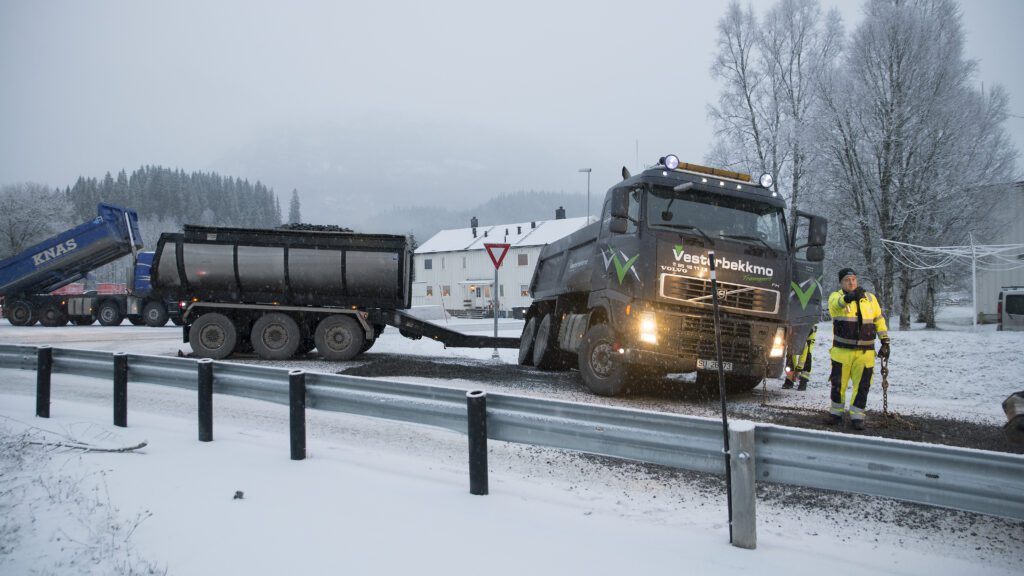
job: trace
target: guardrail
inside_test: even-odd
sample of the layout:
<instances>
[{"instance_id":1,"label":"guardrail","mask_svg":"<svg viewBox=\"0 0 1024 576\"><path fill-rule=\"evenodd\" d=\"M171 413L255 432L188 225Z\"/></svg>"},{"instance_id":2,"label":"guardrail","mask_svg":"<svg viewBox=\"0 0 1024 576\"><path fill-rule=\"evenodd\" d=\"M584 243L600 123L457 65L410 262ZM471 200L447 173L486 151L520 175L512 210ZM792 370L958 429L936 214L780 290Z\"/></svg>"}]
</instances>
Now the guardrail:
<instances>
[{"instance_id":1,"label":"guardrail","mask_svg":"<svg viewBox=\"0 0 1024 576\"><path fill-rule=\"evenodd\" d=\"M763 424L755 424L753 458L757 480L884 497L1024 521L1024 456ZM486 438L583 452L715 474L724 474L720 421L714 419L500 394L486 394ZM465 390L331 374L305 373L306 407L433 426L467 434L467 395ZM289 370L224 362L214 362L212 391L289 405ZM197 360L128 354L129 382L151 383L197 391ZM110 378L114 369L114 355L104 352L52 349L52 373ZM37 347L0 345L0 368L37 370Z\"/></svg>"}]
</instances>

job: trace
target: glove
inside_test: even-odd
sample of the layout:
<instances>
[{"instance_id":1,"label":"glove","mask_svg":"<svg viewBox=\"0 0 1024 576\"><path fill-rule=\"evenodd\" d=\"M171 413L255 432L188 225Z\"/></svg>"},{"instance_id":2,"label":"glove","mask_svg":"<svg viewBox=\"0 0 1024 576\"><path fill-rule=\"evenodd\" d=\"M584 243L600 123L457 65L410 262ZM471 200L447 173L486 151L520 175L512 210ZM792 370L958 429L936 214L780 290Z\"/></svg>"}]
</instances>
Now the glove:
<instances>
[{"instance_id":1,"label":"glove","mask_svg":"<svg viewBox=\"0 0 1024 576\"><path fill-rule=\"evenodd\" d=\"M877 356L880 358L888 360L890 355L890 346L888 340L884 340L881 345L878 351Z\"/></svg>"},{"instance_id":2,"label":"glove","mask_svg":"<svg viewBox=\"0 0 1024 576\"><path fill-rule=\"evenodd\" d=\"M843 298L845 303L850 303L859 300L864 297L864 290L859 287L851 292L845 293Z\"/></svg>"}]
</instances>

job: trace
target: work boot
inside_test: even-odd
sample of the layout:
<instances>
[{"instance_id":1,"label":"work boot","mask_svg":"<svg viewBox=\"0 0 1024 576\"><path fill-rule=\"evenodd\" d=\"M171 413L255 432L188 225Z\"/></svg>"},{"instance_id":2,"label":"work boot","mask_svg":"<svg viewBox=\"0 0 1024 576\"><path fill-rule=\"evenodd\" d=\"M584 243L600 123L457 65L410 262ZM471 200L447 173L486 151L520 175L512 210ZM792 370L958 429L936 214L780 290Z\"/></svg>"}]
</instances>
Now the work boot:
<instances>
[{"instance_id":1,"label":"work boot","mask_svg":"<svg viewBox=\"0 0 1024 576\"><path fill-rule=\"evenodd\" d=\"M861 431L865 430L865 423L863 419L856 419L851 421L852 427L855 430Z\"/></svg>"},{"instance_id":2,"label":"work boot","mask_svg":"<svg viewBox=\"0 0 1024 576\"><path fill-rule=\"evenodd\" d=\"M791 389L795 386L794 385L792 381L788 379L787 378L782 386L782 389Z\"/></svg>"},{"instance_id":3,"label":"work boot","mask_svg":"<svg viewBox=\"0 0 1024 576\"><path fill-rule=\"evenodd\" d=\"M838 425L842 420L842 416L831 413L827 415L823 421L824 424L829 425Z\"/></svg>"},{"instance_id":4,"label":"work boot","mask_svg":"<svg viewBox=\"0 0 1024 576\"><path fill-rule=\"evenodd\" d=\"M797 390L801 391L805 391L807 388L808 380L805 378L800 378L799 383Z\"/></svg>"}]
</instances>

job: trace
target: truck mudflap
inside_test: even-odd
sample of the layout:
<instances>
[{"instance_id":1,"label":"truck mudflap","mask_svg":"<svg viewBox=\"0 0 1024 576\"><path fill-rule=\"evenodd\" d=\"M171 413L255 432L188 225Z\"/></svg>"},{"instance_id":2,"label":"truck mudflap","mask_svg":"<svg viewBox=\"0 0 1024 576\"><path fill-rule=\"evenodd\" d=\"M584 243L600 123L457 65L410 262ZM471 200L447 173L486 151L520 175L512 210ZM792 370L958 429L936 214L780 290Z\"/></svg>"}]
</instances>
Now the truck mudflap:
<instances>
[{"instance_id":1,"label":"truck mudflap","mask_svg":"<svg viewBox=\"0 0 1024 576\"><path fill-rule=\"evenodd\" d=\"M427 337L442 343L447 347L476 348L519 348L521 338L515 337L498 337L464 334L417 318L401 310L395 310L388 319L389 324L399 329L402 334L408 337Z\"/></svg>"}]
</instances>

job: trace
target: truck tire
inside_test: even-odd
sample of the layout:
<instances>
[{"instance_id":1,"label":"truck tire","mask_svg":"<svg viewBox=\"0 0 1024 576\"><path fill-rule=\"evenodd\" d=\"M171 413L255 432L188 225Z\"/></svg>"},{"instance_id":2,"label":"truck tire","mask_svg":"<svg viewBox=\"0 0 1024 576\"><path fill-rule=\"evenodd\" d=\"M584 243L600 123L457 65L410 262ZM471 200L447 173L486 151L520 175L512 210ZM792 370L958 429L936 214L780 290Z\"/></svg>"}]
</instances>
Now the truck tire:
<instances>
[{"instance_id":1,"label":"truck tire","mask_svg":"<svg viewBox=\"0 0 1024 576\"><path fill-rule=\"evenodd\" d=\"M301 332L297 323L287 314L275 312L262 315L253 325L250 335L250 340L254 350L260 358L268 360L285 360L294 356L302 342Z\"/></svg>"},{"instance_id":2,"label":"truck tire","mask_svg":"<svg viewBox=\"0 0 1024 576\"><path fill-rule=\"evenodd\" d=\"M143 316L139 315L127 315L126 318L132 326L142 326L146 324Z\"/></svg>"},{"instance_id":3,"label":"truck tire","mask_svg":"<svg viewBox=\"0 0 1024 576\"><path fill-rule=\"evenodd\" d=\"M91 325L95 322L95 318L91 316L78 316L71 319L72 323L77 326L87 326Z\"/></svg>"},{"instance_id":4,"label":"truck tire","mask_svg":"<svg viewBox=\"0 0 1024 576\"><path fill-rule=\"evenodd\" d=\"M116 301L110 300L105 300L100 305L97 314L98 319L101 325L106 326L114 326L119 325L123 322L124 317Z\"/></svg>"},{"instance_id":5,"label":"truck tire","mask_svg":"<svg viewBox=\"0 0 1024 576\"><path fill-rule=\"evenodd\" d=\"M549 313L539 322L533 344L532 362L534 366L543 370L565 370L567 366L562 353L557 344L557 328L553 312Z\"/></svg>"},{"instance_id":6,"label":"truck tire","mask_svg":"<svg viewBox=\"0 0 1024 576\"><path fill-rule=\"evenodd\" d=\"M350 360L359 354L365 344L365 334L358 322L350 316L342 315L332 315L321 320L316 329L314 336L317 350L324 359L332 361L345 361Z\"/></svg>"},{"instance_id":7,"label":"truck tire","mask_svg":"<svg viewBox=\"0 0 1024 576\"><path fill-rule=\"evenodd\" d=\"M590 327L583 339L579 354L579 369L585 384L593 393L602 396L615 396L621 394L625 389L630 376L629 366L615 358L618 354L615 348L618 337L608 324L598 324Z\"/></svg>"},{"instance_id":8,"label":"truck tire","mask_svg":"<svg viewBox=\"0 0 1024 576\"><path fill-rule=\"evenodd\" d=\"M5 307L5 313L11 325L18 326L30 326L36 323L37 318L35 309L29 302L21 300L15 300Z\"/></svg>"},{"instance_id":9,"label":"truck tire","mask_svg":"<svg viewBox=\"0 0 1024 576\"><path fill-rule=\"evenodd\" d=\"M143 309L142 316L146 325L152 327L161 327L167 324L168 318L168 313L166 307L163 302L157 301L151 301L146 303Z\"/></svg>"},{"instance_id":10,"label":"truck tire","mask_svg":"<svg viewBox=\"0 0 1024 576\"><path fill-rule=\"evenodd\" d=\"M57 327L66 325L68 322L68 315L63 311L59 305L55 304L51 304L44 307L39 314L39 323L44 326L49 327Z\"/></svg>"},{"instance_id":11,"label":"truck tire","mask_svg":"<svg viewBox=\"0 0 1024 576\"><path fill-rule=\"evenodd\" d=\"M196 355L201 358L222 359L227 357L233 352L238 340L238 336L235 326L229 318L219 313L208 313L201 316L193 322L190 332L190 343Z\"/></svg>"},{"instance_id":12,"label":"truck tire","mask_svg":"<svg viewBox=\"0 0 1024 576\"><path fill-rule=\"evenodd\" d=\"M537 322L536 317L531 317L529 321L525 324L520 340L518 361L519 365L533 365L533 361L532 357L534 346L534 341L537 329Z\"/></svg>"},{"instance_id":13,"label":"truck tire","mask_svg":"<svg viewBox=\"0 0 1024 576\"><path fill-rule=\"evenodd\" d=\"M175 325L177 326L181 326L185 324L185 323L180 314L170 318L171 322Z\"/></svg>"}]
</instances>

